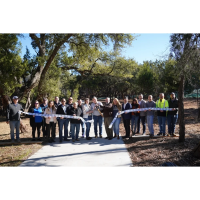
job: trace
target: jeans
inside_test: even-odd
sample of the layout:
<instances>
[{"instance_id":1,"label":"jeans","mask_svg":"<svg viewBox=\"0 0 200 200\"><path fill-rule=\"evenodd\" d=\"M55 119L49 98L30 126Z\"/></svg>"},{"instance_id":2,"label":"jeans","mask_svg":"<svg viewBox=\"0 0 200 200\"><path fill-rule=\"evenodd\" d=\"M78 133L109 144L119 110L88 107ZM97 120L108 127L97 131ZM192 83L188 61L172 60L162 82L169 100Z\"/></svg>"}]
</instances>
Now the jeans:
<instances>
[{"instance_id":1,"label":"jeans","mask_svg":"<svg viewBox=\"0 0 200 200\"><path fill-rule=\"evenodd\" d=\"M164 135L165 135L165 125L166 117L164 116L157 116L158 118L158 122L160 130L160 133Z\"/></svg>"},{"instance_id":2,"label":"jeans","mask_svg":"<svg viewBox=\"0 0 200 200\"><path fill-rule=\"evenodd\" d=\"M59 126L59 138L61 142L62 140L62 131L64 125L64 139L67 139L68 135L68 129L69 119L64 119L66 118L62 119L59 119L59 124L58 122Z\"/></svg>"},{"instance_id":3,"label":"jeans","mask_svg":"<svg viewBox=\"0 0 200 200\"><path fill-rule=\"evenodd\" d=\"M99 135L102 135L102 116L100 115L101 116L97 116L93 115L94 123L94 128L95 136L97 136L97 121L99 124Z\"/></svg>"},{"instance_id":4,"label":"jeans","mask_svg":"<svg viewBox=\"0 0 200 200\"><path fill-rule=\"evenodd\" d=\"M147 116L139 116L138 125L137 123L138 128L137 129L139 133L140 131L140 120L142 122L143 128L143 133L147 132L146 131L145 117Z\"/></svg>"},{"instance_id":5,"label":"jeans","mask_svg":"<svg viewBox=\"0 0 200 200\"><path fill-rule=\"evenodd\" d=\"M86 138L90 137L89 136L90 129L91 125L91 123L85 123L86 127ZM92 120L92 116L88 116L88 118L84 118L85 121Z\"/></svg>"},{"instance_id":6,"label":"jeans","mask_svg":"<svg viewBox=\"0 0 200 200\"><path fill-rule=\"evenodd\" d=\"M132 115L131 122L131 129L133 132L133 125L135 125L134 128L134 134L136 132L136 128L138 123L139 117L140 116Z\"/></svg>"},{"instance_id":7,"label":"jeans","mask_svg":"<svg viewBox=\"0 0 200 200\"><path fill-rule=\"evenodd\" d=\"M154 130L153 125L154 115L147 115L147 122L149 131L151 135L154 135Z\"/></svg>"},{"instance_id":8,"label":"jeans","mask_svg":"<svg viewBox=\"0 0 200 200\"><path fill-rule=\"evenodd\" d=\"M167 116L168 126L168 133L170 134L174 134L175 130L176 123L178 118L178 114L174 115L169 115Z\"/></svg>"},{"instance_id":9,"label":"jeans","mask_svg":"<svg viewBox=\"0 0 200 200\"><path fill-rule=\"evenodd\" d=\"M121 121L121 117L117 118L113 125L113 129L115 134L118 135L119 135L119 125Z\"/></svg>"},{"instance_id":10,"label":"jeans","mask_svg":"<svg viewBox=\"0 0 200 200\"><path fill-rule=\"evenodd\" d=\"M41 130L42 123L39 122L39 123L34 122L32 126L32 137L35 138L35 133L37 128L37 133L39 139L40 137L40 128Z\"/></svg>"},{"instance_id":11,"label":"jeans","mask_svg":"<svg viewBox=\"0 0 200 200\"><path fill-rule=\"evenodd\" d=\"M74 139L75 127L76 129L76 139L78 139L80 128L80 124L76 124L70 123L70 128L72 136L72 139Z\"/></svg>"},{"instance_id":12,"label":"jeans","mask_svg":"<svg viewBox=\"0 0 200 200\"><path fill-rule=\"evenodd\" d=\"M16 139L19 139L19 133L20 121L12 121L8 122L10 123L10 129L11 133L10 131L11 136L11 140L14 140L14 130L16 127Z\"/></svg>"},{"instance_id":13,"label":"jeans","mask_svg":"<svg viewBox=\"0 0 200 200\"><path fill-rule=\"evenodd\" d=\"M82 136L86 135L85 134L85 127L83 122L81 120L82 132Z\"/></svg>"}]
</instances>

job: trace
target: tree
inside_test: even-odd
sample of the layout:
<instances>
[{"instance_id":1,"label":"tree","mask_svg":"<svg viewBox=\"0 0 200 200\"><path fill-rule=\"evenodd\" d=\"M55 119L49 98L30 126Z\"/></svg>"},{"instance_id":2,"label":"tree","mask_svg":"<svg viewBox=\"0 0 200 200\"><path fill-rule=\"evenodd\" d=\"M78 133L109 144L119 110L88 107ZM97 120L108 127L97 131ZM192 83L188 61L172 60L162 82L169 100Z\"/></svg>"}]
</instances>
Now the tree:
<instances>
[{"instance_id":1,"label":"tree","mask_svg":"<svg viewBox=\"0 0 200 200\"><path fill-rule=\"evenodd\" d=\"M199 55L200 35L198 34L172 34L170 37L170 41L171 45L170 54L171 57L175 58L176 62L177 62L175 71L179 78L179 87L178 91L179 97L179 142L184 142L185 140L185 130L184 109L183 101L184 95L184 89L185 81L187 80L191 80L191 76L195 73L199 73L200 59Z\"/></svg>"},{"instance_id":2,"label":"tree","mask_svg":"<svg viewBox=\"0 0 200 200\"><path fill-rule=\"evenodd\" d=\"M67 50L73 54L73 58L69 60L71 62L64 66L60 66L65 68L67 70L71 70L73 69L83 73L84 71L88 71L88 69L84 69L82 63L82 61L89 57L91 53L95 50L102 49L102 46L109 45L109 41L110 42L114 43L115 48L122 48L126 45L131 43L133 39L134 39L132 35L128 34L29 34L32 40L32 45L37 53L37 59L36 57L37 62L36 71L33 77L29 80L29 84L25 87L21 88L20 89L19 95L21 98L38 85L38 98L40 95L43 81L45 80L45 76L51 64L59 50L63 49ZM80 70L79 68L83 68Z\"/></svg>"}]
</instances>

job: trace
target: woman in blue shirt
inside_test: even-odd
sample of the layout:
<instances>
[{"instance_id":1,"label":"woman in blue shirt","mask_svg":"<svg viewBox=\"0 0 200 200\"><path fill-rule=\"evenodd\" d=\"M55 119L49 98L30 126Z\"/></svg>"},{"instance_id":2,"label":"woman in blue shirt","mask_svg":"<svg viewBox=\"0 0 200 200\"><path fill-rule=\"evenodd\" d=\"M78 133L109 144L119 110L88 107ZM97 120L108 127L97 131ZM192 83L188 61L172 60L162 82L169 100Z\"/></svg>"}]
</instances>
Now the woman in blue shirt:
<instances>
[{"instance_id":1,"label":"woman in blue shirt","mask_svg":"<svg viewBox=\"0 0 200 200\"><path fill-rule=\"evenodd\" d=\"M37 128L38 141L41 141L40 136L40 131L42 124L42 118L41 116L37 116L33 115L31 116L32 118L32 137L33 137L32 141L35 141L35 134ZM41 114L43 113L42 109L39 105L39 103L36 99L35 103L35 107L33 108L31 108L30 112L35 113Z\"/></svg>"}]
</instances>

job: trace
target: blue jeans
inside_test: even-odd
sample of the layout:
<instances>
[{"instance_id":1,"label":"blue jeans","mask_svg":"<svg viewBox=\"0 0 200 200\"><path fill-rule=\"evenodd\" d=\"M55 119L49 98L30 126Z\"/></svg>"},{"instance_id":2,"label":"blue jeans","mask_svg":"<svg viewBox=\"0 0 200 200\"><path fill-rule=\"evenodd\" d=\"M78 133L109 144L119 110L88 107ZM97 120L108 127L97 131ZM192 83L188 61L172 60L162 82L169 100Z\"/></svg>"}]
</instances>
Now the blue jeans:
<instances>
[{"instance_id":1,"label":"blue jeans","mask_svg":"<svg viewBox=\"0 0 200 200\"><path fill-rule=\"evenodd\" d=\"M166 117L164 116L157 116L158 118L158 122L160 130L160 134L161 132L164 136L165 134L165 125Z\"/></svg>"},{"instance_id":2,"label":"blue jeans","mask_svg":"<svg viewBox=\"0 0 200 200\"><path fill-rule=\"evenodd\" d=\"M64 125L64 139L67 139L68 137L68 129L69 119L64 119L66 118L62 119L59 119L59 124L58 122L59 126L59 138L61 142L62 140L62 131Z\"/></svg>"},{"instance_id":3,"label":"blue jeans","mask_svg":"<svg viewBox=\"0 0 200 200\"><path fill-rule=\"evenodd\" d=\"M135 125L134 128L134 134L136 132L136 128L138 123L139 117L140 116L132 115L131 122L131 129L133 132L133 125Z\"/></svg>"},{"instance_id":4,"label":"blue jeans","mask_svg":"<svg viewBox=\"0 0 200 200\"><path fill-rule=\"evenodd\" d=\"M119 135L119 125L121 121L121 117L117 118L113 125L113 129L115 134L118 135Z\"/></svg>"},{"instance_id":5,"label":"blue jeans","mask_svg":"<svg viewBox=\"0 0 200 200\"><path fill-rule=\"evenodd\" d=\"M83 122L81 120L82 132L82 136L86 135L85 134L85 127Z\"/></svg>"},{"instance_id":6,"label":"blue jeans","mask_svg":"<svg viewBox=\"0 0 200 200\"><path fill-rule=\"evenodd\" d=\"M176 123L178 118L178 114L174 115L169 115L167 116L168 126L168 133L170 134L174 134L175 130Z\"/></svg>"},{"instance_id":7,"label":"blue jeans","mask_svg":"<svg viewBox=\"0 0 200 200\"><path fill-rule=\"evenodd\" d=\"M75 127L76 129L76 139L78 139L80 128L80 124L76 124L70 123L70 128L72 136L72 139L74 139Z\"/></svg>"},{"instance_id":8,"label":"blue jeans","mask_svg":"<svg viewBox=\"0 0 200 200\"><path fill-rule=\"evenodd\" d=\"M19 139L19 133L20 121L11 121L9 122L10 124L10 128L11 140L14 140L14 130L16 127L16 139Z\"/></svg>"},{"instance_id":9,"label":"blue jeans","mask_svg":"<svg viewBox=\"0 0 200 200\"><path fill-rule=\"evenodd\" d=\"M86 138L89 137L90 127L91 127L91 123L85 123L86 127ZM92 116L88 116L88 118L84 118L85 121L92 120Z\"/></svg>"},{"instance_id":10,"label":"blue jeans","mask_svg":"<svg viewBox=\"0 0 200 200\"><path fill-rule=\"evenodd\" d=\"M153 125L154 115L147 115L147 122L149 131L151 135L154 135L154 130Z\"/></svg>"},{"instance_id":11,"label":"blue jeans","mask_svg":"<svg viewBox=\"0 0 200 200\"><path fill-rule=\"evenodd\" d=\"M97 136L97 121L99 124L99 135L102 135L102 116L100 115L101 116L97 116L93 115L94 123L94 128L95 136Z\"/></svg>"}]
</instances>

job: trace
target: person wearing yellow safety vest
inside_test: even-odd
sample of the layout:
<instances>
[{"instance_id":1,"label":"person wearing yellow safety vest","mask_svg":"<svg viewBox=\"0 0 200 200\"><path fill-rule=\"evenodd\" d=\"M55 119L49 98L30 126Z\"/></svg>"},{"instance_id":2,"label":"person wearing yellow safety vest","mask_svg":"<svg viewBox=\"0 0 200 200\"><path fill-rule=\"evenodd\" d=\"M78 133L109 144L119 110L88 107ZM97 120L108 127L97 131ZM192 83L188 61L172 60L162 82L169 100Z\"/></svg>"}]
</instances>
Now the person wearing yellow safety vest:
<instances>
[{"instance_id":1,"label":"person wearing yellow safety vest","mask_svg":"<svg viewBox=\"0 0 200 200\"><path fill-rule=\"evenodd\" d=\"M165 125L166 120L167 112L168 111L158 110L157 113L158 122L160 130L160 132L156 135L161 135L165 136L165 131L166 123ZM159 98L160 99L156 101L156 108L167 108L169 107L168 102L168 101L164 99L164 93L160 93Z\"/></svg>"}]
</instances>

